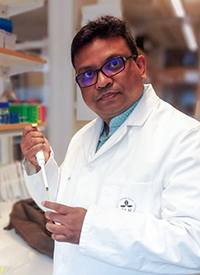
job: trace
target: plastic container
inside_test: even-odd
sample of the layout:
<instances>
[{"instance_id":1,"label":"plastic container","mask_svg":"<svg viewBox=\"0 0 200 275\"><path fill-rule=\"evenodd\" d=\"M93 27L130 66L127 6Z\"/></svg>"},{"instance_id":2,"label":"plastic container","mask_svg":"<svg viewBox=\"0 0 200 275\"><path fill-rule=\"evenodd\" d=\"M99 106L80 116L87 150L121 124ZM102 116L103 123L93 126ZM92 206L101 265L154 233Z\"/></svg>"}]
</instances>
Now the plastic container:
<instances>
[{"instance_id":1,"label":"plastic container","mask_svg":"<svg viewBox=\"0 0 200 275\"><path fill-rule=\"evenodd\" d=\"M18 102L10 102L9 107L10 119L10 123L32 123L45 122L46 120L46 107L36 102L28 102L24 103Z\"/></svg>"},{"instance_id":2,"label":"plastic container","mask_svg":"<svg viewBox=\"0 0 200 275\"><path fill-rule=\"evenodd\" d=\"M46 120L46 106L42 105L42 122L45 122Z\"/></svg>"},{"instance_id":3,"label":"plastic container","mask_svg":"<svg viewBox=\"0 0 200 275\"><path fill-rule=\"evenodd\" d=\"M3 124L8 124L9 122L9 103L7 102L0 102L0 123Z\"/></svg>"},{"instance_id":4,"label":"plastic container","mask_svg":"<svg viewBox=\"0 0 200 275\"><path fill-rule=\"evenodd\" d=\"M3 18L0 18L0 29L2 29L6 31L7 32L8 32L12 33L13 29L13 24L11 20Z\"/></svg>"},{"instance_id":5,"label":"plastic container","mask_svg":"<svg viewBox=\"0 0 200 275\"><path fill-rule=\"evenodd\" d=\"M19 123L19 115L20 114L11 112L10 115L10 124L15 124Z\"/></svg>"},{"instance_id":6,"label":"plastic container","mask_svg":"<svg viewBox=\"0 0 200 275\"><path fill-rule=\"evenodd\" d=\"M38 122L38 104L29 104L27 105L28 107L28 122L32 123L37 122Z\"/></svg>"},{"instance_id":7,"label":"plastic container","mask_svg":"<svg viewBox=\"0 0 200 275\"><path fill-rule=\"evenodd\" d=\"M39 104L38 107L38 122L42 122L42 105Z\"/></svg>"},{"instance_id":8,"label":"plastic container","mask_svg":"<svg viewBox=\"0 0 200 275\"><path fill-rule=\"evenodd\" d=\"M28 108L26 103L12 103L9 105L9 109L10 115L11 113L18 114L18 121L19 123L28 122ZM15 117L15 121L17 118ZM15 122L11 122L9 123L13 123ZM16 116L17 115L13 115L15 116ZM15 123L17 123L16 121Z\"/></svg>"}]
</instances>

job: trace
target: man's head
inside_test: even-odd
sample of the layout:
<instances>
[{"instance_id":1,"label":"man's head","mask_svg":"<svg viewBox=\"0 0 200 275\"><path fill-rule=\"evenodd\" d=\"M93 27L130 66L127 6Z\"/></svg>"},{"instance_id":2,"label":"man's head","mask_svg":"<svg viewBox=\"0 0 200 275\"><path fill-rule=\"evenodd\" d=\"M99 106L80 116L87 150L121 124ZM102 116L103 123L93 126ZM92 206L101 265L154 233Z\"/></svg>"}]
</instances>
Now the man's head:
<instances>
[{"instance_id":1,"label":"man's head","mask_svg":"<svg viewBox=\"0 0 200 275\"><path fill-rule=\"evenodd\" d=\"M110 119L122 113L132 105L141 96L143 89L143 80L146 76L146 65L145 58L138 55L134 39L131 36L128 31L126 31L125 23L115 17L106 16L90 23L81 29L75 37L72 43L72 60L76 73L76 80L79 85L80 86L83 98L88 107L101 117L105 121L108 126Z\"/></svg>"},{"instance_id":2,"label":"man's head","mask_svg":"<svg viewBox=\"0 0 200 275\"><path fill-rule=\"evenodd\" d=\"M89 23L85 26L77 33L72 42L71 51L71 60L74 67L74 59L79 50L87 44L98 38L107 39L105 38L118 37L122 37L126 42L131 51L132 55L138 55L138 53L135 41L128 29L125 22L115 17L111 16L105 16L93 21L89 21Z\"/></svg>"}]
</instances>

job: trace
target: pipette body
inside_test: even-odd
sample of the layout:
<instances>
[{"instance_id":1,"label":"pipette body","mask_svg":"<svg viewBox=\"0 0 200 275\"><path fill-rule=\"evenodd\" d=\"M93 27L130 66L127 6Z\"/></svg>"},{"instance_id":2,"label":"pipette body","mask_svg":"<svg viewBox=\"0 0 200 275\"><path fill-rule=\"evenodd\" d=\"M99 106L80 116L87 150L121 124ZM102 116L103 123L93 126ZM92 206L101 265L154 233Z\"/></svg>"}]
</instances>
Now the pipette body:
<instances>
[{"instance_id":1,"label":"pipette body","mask_svg":"<svg viewBox=\"0 0 200 275\"><path fill-rule=\"evenodd\" d=\"M41 167L41 171L43 176L43 180L45 185L46 190L49 201L50 201L49 188L48 186L46 174L44 166L45 164L45 159L44 155L43 150L41 150L37 152L36 155L35 155L39 166Z\"/></svg>"},{"instance_id":2,"label":"pipette body","mask_svg":"<svg viewBox=\"0 0 200 275\"><path fill-rule=\"evenodd\" d=\"M45 159L43 150L42 149L38 151L35 156L37 160L38 165L41 167L41 171L42 173L43 179L45 186L47 194L49 201L50 201L49 187L48 186L46 174L44 166L45 164ZM34 128L38 127L37 126L37 123L33 123L32 126Z\"/></svg>"}]
</instances>

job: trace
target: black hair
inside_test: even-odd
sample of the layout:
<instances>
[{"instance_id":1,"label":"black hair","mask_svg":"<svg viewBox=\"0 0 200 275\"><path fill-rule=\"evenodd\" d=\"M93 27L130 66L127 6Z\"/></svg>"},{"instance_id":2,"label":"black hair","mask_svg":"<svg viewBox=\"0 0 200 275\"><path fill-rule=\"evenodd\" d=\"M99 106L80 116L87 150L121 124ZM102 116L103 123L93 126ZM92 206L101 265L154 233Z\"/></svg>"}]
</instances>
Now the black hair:
<instances>
[{"instance_id":1,"label":"black hair","mask_svg":"<svg viewBox=\"0 0 200 275\"><path fill-rule=\"evenodd\" d=\"M135 40L134 39L130 32L130 31L126 25L126 23L118 18L111 16L103 16L93 21L89 21L88 24L81 28L79 32L77 33L72 42L71 49L71 60L74 67L74 60L75 56L79 51L82 47L91 42L97 38L101 38L104 39L112 37L120 37L124 38L127 44L130 49L132 54L138 56L138 53Z\"/></svg>"}]
</instances>

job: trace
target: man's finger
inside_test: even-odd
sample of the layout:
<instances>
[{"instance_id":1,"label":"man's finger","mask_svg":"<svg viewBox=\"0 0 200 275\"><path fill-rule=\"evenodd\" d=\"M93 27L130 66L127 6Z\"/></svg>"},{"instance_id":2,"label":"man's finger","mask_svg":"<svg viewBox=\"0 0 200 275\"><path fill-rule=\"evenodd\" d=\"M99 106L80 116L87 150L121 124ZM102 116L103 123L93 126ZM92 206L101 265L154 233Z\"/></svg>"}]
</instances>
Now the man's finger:
<instances>
[{"instance_id":1,"label":"man's finger","mask_svg":"<svg viewBox=\"0 0 200 275\"><path fill-rule=\"evenodd\" d=\"M66 215L70 213L72 209L72 207L69 207L65 205L53 202L48 201L44 201L43 200L42 205L45 207L53 210L60 214Z\"/></svg>"},{"instance_id":2,"label":"man's finger","mask_svg":"<svg viewBox=\"0 0 200 275\"><path fill-rule=\"evenodd\" d=\"M64 233L66 230L65 226L64 226L61 224L56 224L51 222L47 222L46 225L47 230L55 234L64 234Z\"/></svg>"},{"instance_id":3,"label":"man's finger","mask_svg":"<svg viewBox=\"0 0 200 275\"><path fill-rule=\"evenodd\" d=\"M31 126L26 126L23 130L23 137L24 137L31 131L37 131L41 132L39 128L35 128L30 125Z\"/></svg>"},{"instance_id":4,"label":"man's finger","mask_svg":"<svg viewBox=\"0 0 200 275\"><path fill-rule=\"evenodd\" d=\"M61 224L63 223L64 217L65 216L67 216L62 214L61 214L54 211L46 211L45 213L45 217L49 220L54 222L55 225L55 222Z\"/></svg>"},{"instance_id":5,"label":"man's finger","mask_svg":"<svg viewBox=\"0 0 200 275\"><path fill-rule=\"evenodd\" d=\"M56 234L53 233L51 236L53 240L61 242L68 242L69 240L70 239L66 236L61 234L62 235Z\"/></svg>"}]
</instances>

